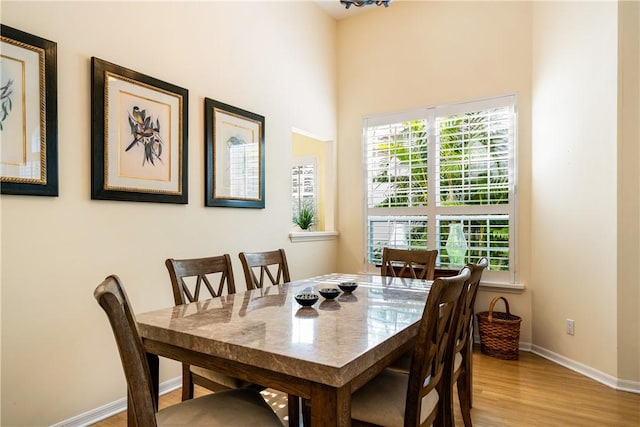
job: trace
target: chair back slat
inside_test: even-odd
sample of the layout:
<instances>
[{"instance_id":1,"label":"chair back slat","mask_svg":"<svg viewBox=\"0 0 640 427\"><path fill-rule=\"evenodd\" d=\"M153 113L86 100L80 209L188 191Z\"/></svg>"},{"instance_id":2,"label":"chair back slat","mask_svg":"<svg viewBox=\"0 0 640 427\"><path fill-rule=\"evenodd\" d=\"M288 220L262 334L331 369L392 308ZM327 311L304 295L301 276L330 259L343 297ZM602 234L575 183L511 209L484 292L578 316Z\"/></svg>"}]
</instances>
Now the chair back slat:
<instances>
[{"instance_id":1,"label":"chair back slat","mask_svg":"<svg viewBox=\"0 0 640 427\"><path fill-rule=\"evenodd\" d=\"M127 382L127 386L130 396L131 410L139 427L156 427L156 420L155 415L156 409L155 400L149 367L143 345L137 330L137 324L126 294L118 277L111 274L94 290L94 296L107 315L115 338Z\"/></svg>"},{"instance_id":2,"label":"chair back slat","mask_svg":"<svg viewBox=\"0 0 640 427\"><path fill-rule=\"evenodd\" d=\"M488 267L488 262L487 258L483 257L475 264L470 263L466 266L471 272L470 277L464 291L463 299L456 332L453 336L454 341L453 354L461 351L466 345L470 345L469 341L471 329L471 323L473 320L473 312L479 286L483 272Z\"/></svg>"},{"instance_id":3,"label":"chair back slat","mask_svg":"<svg viewBox=\"0 0 640 427\"><path fill-rule=\"evenodd\" d=\"M400 277L407 277L420 279L433 280L435 272L435 265L438 253L437 250L400 249L384 247L383 252L381 271L381 276Z\"/></svg>"},{"instance_id":4,"label":"chair back slat","mask_svg":"<svg viewBox=\"0 0 640 427\"><path fill-rule=\"evenodd\" d=\"M223 294L225 287L228 294L235 294L235 284L230 256L227 254L223 255L203 258L183 259L176 260L171 258L166 260L165 263L171 279L175 305L183 304L200 300L202 291L203 295L202 298L213 298L218 297ZM219 287L216 291L208 278L216 275L220 275ZM189 288L186 278L192 280L195 278L195 285L192 292ZM206 288L210 296L204 296L203 288Z\"/></svg>"},{"instance_id":5,"label":"chair back slat","mask_svg":"<svg viewBox=\"0 0 640 427\"><path fill-rule=\"evenodd\" d=\"M446 358L450 352L447 348L449 334L455 330L460 310L460 299L464 286L470 275L469 269L464 267L458 275L446 278L439 278L435 280L431 287L419 326L419 330L412 358L408 383L405 413L405 425L416 426L420 424L422 398L432 391L435 387L443 387L441 380L445 368ZM427 422L432 422L437 414L435 410Z\"/></svg>"},{"instance_id":6,"label":"chair back slat","mask_svg":"<svg viewBox=\"0 0 640 427\"><path fill-rule=\"evenodd\" d=\"M277 250L264 252L241 252L239 255L243 267L247 289L261 288L266 285L277 285L283 283L290 282L290 276L285 252L282 248ZM256 274L257 270L259 273L259 279Z\"/></svg>"}]
</instances>

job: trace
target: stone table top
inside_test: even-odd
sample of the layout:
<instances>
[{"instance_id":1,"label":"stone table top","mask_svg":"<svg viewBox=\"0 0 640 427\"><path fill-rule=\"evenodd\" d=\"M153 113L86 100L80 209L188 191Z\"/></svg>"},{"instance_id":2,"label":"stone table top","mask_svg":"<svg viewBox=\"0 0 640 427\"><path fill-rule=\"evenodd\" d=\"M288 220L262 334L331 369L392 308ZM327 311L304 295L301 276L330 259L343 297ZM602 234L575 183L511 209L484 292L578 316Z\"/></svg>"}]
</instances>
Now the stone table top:
<instances>
[{"instance_id":1,"label":"stone table top","mask_svg":"<svg viewBox=\"0 0 640 427\"><path fill-rule=\"evenodd\" d=\"M136 315L141 336L145 339L155 340L185 348L201 353L224 358L336 387L343 386L394 349L406 343L417 334L417 323L422 315L431 281L336 273L279 285L261 288ZM359 286L352 294L342 293L334 300L326 300L322 297L311 307L300 307L293 296L311 288L316 294L320 288L333 287L348 281L355 281Z\"/></svg>"}]
</instances>

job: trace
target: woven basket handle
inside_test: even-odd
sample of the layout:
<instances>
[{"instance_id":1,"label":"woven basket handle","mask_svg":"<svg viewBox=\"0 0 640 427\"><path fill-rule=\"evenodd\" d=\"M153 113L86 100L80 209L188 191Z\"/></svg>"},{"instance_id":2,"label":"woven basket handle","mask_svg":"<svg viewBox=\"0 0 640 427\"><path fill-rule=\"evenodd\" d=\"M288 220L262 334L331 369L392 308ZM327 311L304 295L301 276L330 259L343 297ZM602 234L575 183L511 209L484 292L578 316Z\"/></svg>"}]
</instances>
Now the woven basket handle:
<instances>
[{"instance_id":1,"label":"woven basket handle","mask_svg":"<svg viewBox=\"0 0 640 427\"><path fill-rule=\"evenodd\" d=\"M510 315L510 311L508 302L504 297L500 296L501 297L494 297L491 302L489 307L488 320L490 322L492 321L493 317L493 312L495 304L500 300L500 299L504 301L505 306L507 315Z\"/></svg>"}]
</instances>

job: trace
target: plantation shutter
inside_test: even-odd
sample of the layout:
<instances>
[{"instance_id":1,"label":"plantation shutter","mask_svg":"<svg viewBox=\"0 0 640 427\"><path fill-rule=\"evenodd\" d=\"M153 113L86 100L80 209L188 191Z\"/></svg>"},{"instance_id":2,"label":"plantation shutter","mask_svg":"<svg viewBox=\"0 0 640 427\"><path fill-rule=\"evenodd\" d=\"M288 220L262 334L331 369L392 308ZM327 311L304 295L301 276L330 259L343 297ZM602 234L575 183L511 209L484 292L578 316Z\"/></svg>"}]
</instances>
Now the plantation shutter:
<instances>
[{"instance_id":1,"label":"plantation shutter","mask_svg":"<svg viewBox=\"0 0 640 427\"><path fill-rule=\"evenodd\" d=\"M365 240L367 268L373 268L381 263L382 248L386 246L409 249L437 249L439 253L437 264L445 268L458 268L468 262L476 262L482 255L489 258L489 268L485 276L504 282L515 282L514 250L515 246L515 95L365 118L363 132L366 192L365 201L366 227Z\"/></svg>"},{"instance_id":2,"label":"plantation shutter","mask_svg":"<svg viewBox=\"0 0 640 427\"><path fill-rule=\"evenodd\" d=\"M502 107L437 117L436 126L439 157L439 196L437 201L440 206L461 204L466 205L489 205L509 203L509 177L511 112L509 107Z\"/></svg>"}]
</instances>

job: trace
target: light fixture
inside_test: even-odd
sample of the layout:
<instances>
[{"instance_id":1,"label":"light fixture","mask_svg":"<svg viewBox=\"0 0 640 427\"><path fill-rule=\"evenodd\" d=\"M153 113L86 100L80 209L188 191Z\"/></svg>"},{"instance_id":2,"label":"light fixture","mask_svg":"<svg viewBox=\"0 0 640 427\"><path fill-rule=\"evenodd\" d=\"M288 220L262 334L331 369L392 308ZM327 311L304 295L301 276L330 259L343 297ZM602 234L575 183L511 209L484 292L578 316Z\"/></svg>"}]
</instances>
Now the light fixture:
<instances>
[{"instance_id":1,"label":"light fixture","mask_svg":"<svg viewBox=\"0 0 640 427\"><path fill-rule=\"evenodd\" d=\"M385 5L383 6L387 7L391 0L340 0L340 3L344 5L347 10L353 5L357 7L362 7L368 5L372 5L374 4L378 6Z\"/></svg>"}]
</instances>

